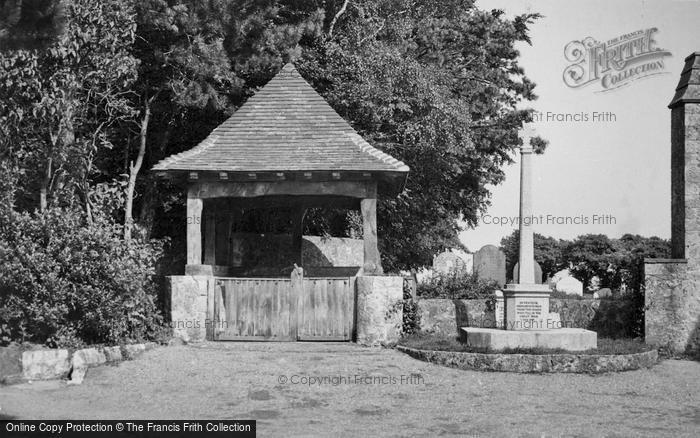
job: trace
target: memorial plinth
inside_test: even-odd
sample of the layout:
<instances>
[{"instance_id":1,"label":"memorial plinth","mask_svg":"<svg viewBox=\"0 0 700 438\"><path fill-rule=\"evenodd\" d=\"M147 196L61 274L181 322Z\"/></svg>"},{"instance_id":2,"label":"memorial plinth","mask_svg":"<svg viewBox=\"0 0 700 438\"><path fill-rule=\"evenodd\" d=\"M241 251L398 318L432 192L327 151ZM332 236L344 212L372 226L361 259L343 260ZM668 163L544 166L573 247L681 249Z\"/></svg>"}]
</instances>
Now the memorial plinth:
<instances>
[{"instance_id":1,"label":"memorial plinth","mask_svg":"<svg viewBox=\"0 0 700 438\"><path fill-rule=\"evenodd\" d=\"M540 330L553 328L549 319L549 296L551 291L548 285L536 284L508 284L503 292L504 298L504 306L505 330Z\"/></svg>"}]
</instances>

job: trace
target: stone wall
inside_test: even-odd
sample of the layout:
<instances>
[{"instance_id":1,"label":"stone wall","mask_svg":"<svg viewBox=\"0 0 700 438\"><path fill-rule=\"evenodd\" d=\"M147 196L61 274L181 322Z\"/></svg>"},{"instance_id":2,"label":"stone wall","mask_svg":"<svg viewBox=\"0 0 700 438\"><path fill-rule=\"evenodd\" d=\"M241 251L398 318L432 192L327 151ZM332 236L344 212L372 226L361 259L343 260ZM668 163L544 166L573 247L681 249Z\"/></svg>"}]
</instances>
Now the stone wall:
<instances>
[{"instance_id":1,"label":"stone wall","mask_svg":"<svg viewBox=\"0 0 700 438\"><path fill-rule=\"evenodd\" d=\"M236 241L241 255L242 269L249 274L273 272L280 273L283 269L291 267L296 258L292 248L291 235L244 233L233 233L231 239ZM363 266L364 252L363 240L358 239L312 236L304 236L302 242L302 259L304 268L313 267L359 267Z\"/></svg>"},{"instance_id":2,"label":"stone wall","mask_svg":"<svg viewBox=\"0 0 700 438\"><path fill-rule=\"evenodd\" d=\"M417 302L420 321L419 327L422 332L436 334L446 336L457 336L459 327L495 327L493 312L487 310L486 300L461 300L439 299L418 299Z\"/></svg>"},{"instance_id":3,"label":"stone wall","mask_svg":"<svg viewBox=\"0 0 700 438\"><path fill-rule=\"evenodd\" d=\"M598 300L586 299L580 300L550 299L550 311L559 313L563 325L595 331L602 337L618 338L623 337L630 337L630 328L634 323L634 302L626 300ZM422 332L438 334L448 336L457 336L459 327L495 327L493 311L487 308L486 300L419 299L417 302L420 321L420 328Z\"/></svg>"},{"instance_id":4,"label":"stone wall","mask_svg":"<svg viewBox=\"0 0 700 438\"><path fill-rule=\"evenodd\" d=\"M695 353L700 351L700 296L697 291L700 290L700 274L690 271L686 261L675 259L666 260L660 259L646 259L645 264L645 340L648 344L666 347L673 351Z\"/></svg>"}]
</instances>

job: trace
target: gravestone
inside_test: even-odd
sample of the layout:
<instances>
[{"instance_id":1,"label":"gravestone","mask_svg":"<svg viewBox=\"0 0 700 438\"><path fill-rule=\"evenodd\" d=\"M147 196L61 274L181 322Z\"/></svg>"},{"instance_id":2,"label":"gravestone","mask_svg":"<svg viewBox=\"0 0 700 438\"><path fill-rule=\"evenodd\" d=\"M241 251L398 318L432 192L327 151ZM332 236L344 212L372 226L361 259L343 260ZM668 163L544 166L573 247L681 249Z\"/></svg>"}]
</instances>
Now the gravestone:
<instances>
[{"instance_id":1,"label":"gravestone","mask_svg":"<svg viewBox=\"0 0 700 438\"><path fill-rule=\"evenodd\" d=\"M535 282L537 284L541 284L543 283L542 279L543 275L542 274L542 270L538 262L534 260L534 266L535 272L534 270ZM519 283L519 261L514 267L512 275L513 275L513 283Z\"/></svg>"},{"instance_id":2,"label":"gravestone","mask_svg":"<svg viewBox=\"0 0 700 438\"><path fill-rule=\"evenodd\" d=\"M594 293L594 298L596 299L605 298L609 298L613 296L611 289L607 288L602 288L595 292Z\"/></svg>"},{"instance_id":3,"label":"gravestone","mask_svg":"<svg viewBox=\"0 0 700 438\"><path fill-rule=\"evenodd\" d=\"M559 292L581 296L583 296L583 285L580 281L575 278L570 276L571 277L565 277L558 281L555 287L557 292Z\"/></svg>"},{"instance_id":4,"label":"gravestone","mask_svg":"<svg viewBox=\"0 0 700 438\"><path fill-rule=\"evenodd\" d=\"M557 282L566 277L570 277L571 275L570 270L568 269L561 269L563 270L558 271L551 276L548 281L548 284L553 287L555 286Z\"/></svg>"},{"instance_id":5,"label":"gravestone","mask_svg":"<svg viewBox=\"0 0 700 438\"><path fill-rule=\"evenodd\" d=\"M501 286L505 285L506 281L506 262L505 253L497 247L493 245L484 245L474 256L474 271L480 279L496 281Z\"/></svg>"},{"instance_id":6,"label":"gravestone","mask_svg":"<svg viewBox=\"0 0 700 438\"><path fill-rule=\"evenodd\" d=\"M439 273L448 275L457 274L463 274L469 272L471 269L470 263L471 254L461 254L455 251L447 250L435 256L433 262L433 270Z\"/></svg>"}]
</instances>

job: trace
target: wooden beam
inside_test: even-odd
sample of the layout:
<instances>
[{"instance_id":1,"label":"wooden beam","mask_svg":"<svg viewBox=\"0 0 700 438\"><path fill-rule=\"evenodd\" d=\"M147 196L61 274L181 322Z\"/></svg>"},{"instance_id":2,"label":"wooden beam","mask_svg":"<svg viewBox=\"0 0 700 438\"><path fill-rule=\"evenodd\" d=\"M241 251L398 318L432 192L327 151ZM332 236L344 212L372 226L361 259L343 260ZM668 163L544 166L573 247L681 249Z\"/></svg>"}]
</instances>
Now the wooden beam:
<instances>
[{"instance_id":1,"label":"wooden beam","mask_svg":"<svg viewBox=\"0 0 700 438\"><path fill-rule=\"evenodd\" d=\"M364 260L363 269L365 275L377 275L383 273L380 255L378 248L377 224L376 219L376 198L367 198L361 200L361 211L363 219Z\"/></svg>"},{"instance_id":2,"label":"wooden beam","mask_svg":"<svg viewBox=\"0 0 700 438\"><path fill-rule=\"evenodd\" d=\"M187 250L187 265L197 265L201 264L202 254L202 218L203 200L198 196L197 191L194 187L189 187L187 197L187 236L186 240Z\"/></svg>"},{"instance_id":3,"label":"wooden beam","mask_svg":"<svg viewBox=\"0 0 700 438\"><path fill-rule=\"evenodd\" d=\"M305 209L318 207L337 208L352 210L359 210L359 206L360 199L348 197L334 196L302 196L280 195L269 196L246 198L235 198L235 208L251 209L262 208L287 208L304 207Z\"/></svg>"},{"instance_id":4,"label":"wooden beam","mask_svg":"<svg viewBox=\"0 0 700 438\"><path fill-rule=\"evenodd\" d=\"M203 199L222 197L243 197L241 198L281 195L306 196L342 196L362 199L376 197L376 182L372 181L300 181L283 180L276 182L263 181L255 182L224 182L206 181L193 184L194 195Z\"/></svg>"}]
</instances>

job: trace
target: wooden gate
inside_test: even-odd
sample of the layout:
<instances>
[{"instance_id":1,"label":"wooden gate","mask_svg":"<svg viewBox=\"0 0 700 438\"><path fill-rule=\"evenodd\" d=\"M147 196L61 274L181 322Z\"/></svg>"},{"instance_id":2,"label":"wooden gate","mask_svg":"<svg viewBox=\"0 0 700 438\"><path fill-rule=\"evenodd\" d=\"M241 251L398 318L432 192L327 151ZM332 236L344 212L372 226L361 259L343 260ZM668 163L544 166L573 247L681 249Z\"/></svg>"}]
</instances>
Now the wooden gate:
<instances>
[{"instance_id":1,"label":"wooden gate","mask_svg":"<svg viewBox=\"0 0 700 438\"><path fill-rule=\"evenodd\" d=\"M298 271L294 271L291 278L217 278L215 290L212 322L213 340L263 340L267 341L322 340L330 340L343 341L352 339L354 325L355 303L355 281L354 277L344 278L303 278Z\"/></svg>"}]
</instances>

